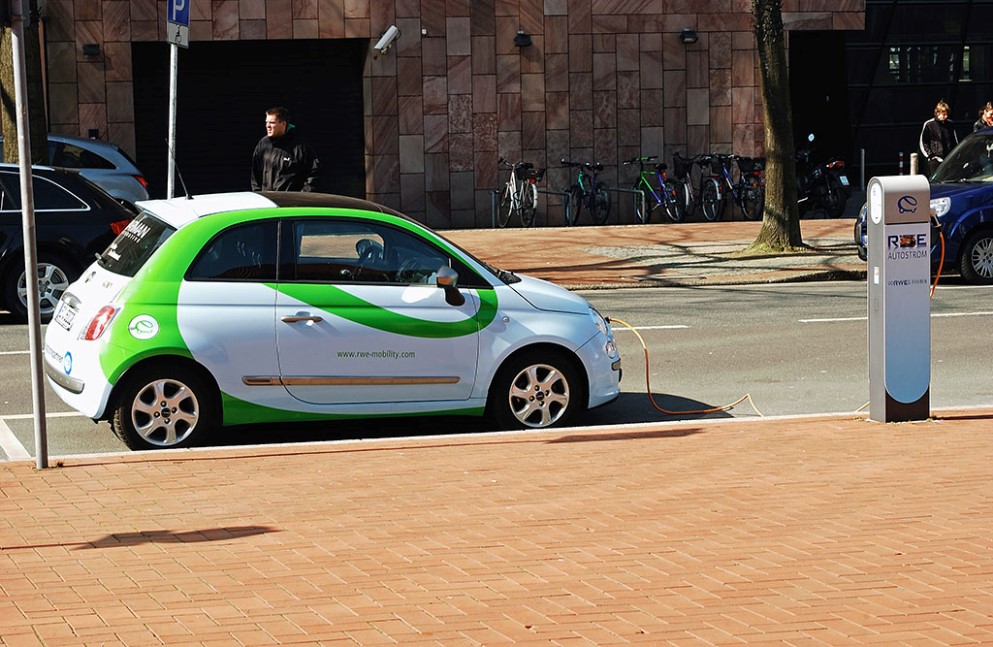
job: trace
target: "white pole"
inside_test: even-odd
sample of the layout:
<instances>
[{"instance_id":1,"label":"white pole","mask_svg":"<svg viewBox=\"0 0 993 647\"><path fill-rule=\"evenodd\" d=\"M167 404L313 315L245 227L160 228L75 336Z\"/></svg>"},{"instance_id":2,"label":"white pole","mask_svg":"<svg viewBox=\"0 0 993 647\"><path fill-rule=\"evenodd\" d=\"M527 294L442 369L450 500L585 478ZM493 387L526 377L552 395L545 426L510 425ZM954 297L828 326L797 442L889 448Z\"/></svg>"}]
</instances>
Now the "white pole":
<instances>
[{"instance_id":1,"label":"white pole","mask_svg":"<svg viewBox=\"0 0 993 647\"><path fill-rule=\"evenodd\" d=\"M170 45L170 94L168 134L168 150L167 185L166 198L173 198L175 194L175 161L177 94L178 62L179 45L173 41Z\"/></svg>"},{"instance_id":2,"label":"white pole","mask_svg":"<svg viewBox=\"0 0 993 647\"><path fill-rule=\"evenodd\" d=\"M48 454L41 333L39 284L38 279L31 151L28 108L26 90L26 73L23 34L25 16L29 15L28 0L15 0L11 3L12 17L11 39L15 93L16 122L18 137L18 149L20 172L20 186L22 201L22 214L29 330L29 347L32 369L32 391L34 418L36 465L39 469L48 467Z\"/></svg>"}]
</instances>

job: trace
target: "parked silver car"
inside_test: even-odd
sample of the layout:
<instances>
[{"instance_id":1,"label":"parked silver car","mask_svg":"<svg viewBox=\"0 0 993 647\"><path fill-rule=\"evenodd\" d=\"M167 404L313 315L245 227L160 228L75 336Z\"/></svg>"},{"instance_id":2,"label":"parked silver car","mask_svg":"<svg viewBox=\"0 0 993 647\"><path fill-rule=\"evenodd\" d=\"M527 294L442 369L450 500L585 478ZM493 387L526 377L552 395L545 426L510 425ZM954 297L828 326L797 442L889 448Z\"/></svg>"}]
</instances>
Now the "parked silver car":
<instances>
[{"instance_id":1,"label":"parked silver car","mask_svg":"<svg viewBox=\"0 0 993 647\"><path fill-rule=\"evenodd\" d=\"M48 166L77 169L81 175L100 187L110 195L133 211L135 202L149 199L146 179L133 160L116 144L100 140L48 133ZM4 141L0 136L0 147Z\"/></svg>"}]
</instances>

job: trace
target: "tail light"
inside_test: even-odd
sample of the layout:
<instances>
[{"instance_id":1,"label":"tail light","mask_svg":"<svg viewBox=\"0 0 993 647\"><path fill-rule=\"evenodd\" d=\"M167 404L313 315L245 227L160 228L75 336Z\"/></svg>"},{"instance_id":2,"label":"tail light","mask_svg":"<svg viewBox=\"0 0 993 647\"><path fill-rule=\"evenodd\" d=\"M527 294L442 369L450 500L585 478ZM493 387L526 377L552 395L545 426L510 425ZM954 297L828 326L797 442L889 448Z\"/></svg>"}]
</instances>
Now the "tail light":
<instances>
[{"instance_id":1,"label":"tail light","mask_svg":"<svg viewBox=\"0 0 993 647\"><path fill-rule=\"evenodd\" d=\"M99 339L109 326L118 312L118 308L110 305L106 305L100 309L96 315L92 318L85 328L82 338L87 341L93 341Z\"/></svg>"},{"instance_id":2,"label":"tail light","mask_svg":"<svg viewBox=\"0 0 993 647\"><path fill-rule=\"evenodd\" d=\"M843 160L833 160L827 164L827 167L832 169L837 168L844 168L845 164Z\"/></svg>"},{"instance_id":3,"label":"tail light","mask_svg":"<svg viewBox=\"0 0 993 647\"><path fill-rule=\"evenodd\" d=\"M135 175L133 176L147 191L148 187L148 183L146 179L142 176L140 175Z\"/></svg>"},{"instance_id":4,"label":"tail light","mask_svg":"<svg viewBox=\"0 0 993 647\"><path fill-rule=\"evenodd\" d=\"M131 221L129 220L118 220L110 223L110 228L116 237L118 235L123 231L124 231Z\"/></svg>"}]
</instances>

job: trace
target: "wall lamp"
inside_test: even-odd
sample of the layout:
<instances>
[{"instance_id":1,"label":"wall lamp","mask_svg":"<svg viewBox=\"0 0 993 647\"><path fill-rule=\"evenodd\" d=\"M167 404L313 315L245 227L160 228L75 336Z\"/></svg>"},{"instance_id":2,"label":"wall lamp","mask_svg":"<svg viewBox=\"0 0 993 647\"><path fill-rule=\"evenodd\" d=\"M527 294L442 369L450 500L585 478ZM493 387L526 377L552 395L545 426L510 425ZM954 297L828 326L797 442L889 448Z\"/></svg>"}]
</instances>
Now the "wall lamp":
<instances>
[{"instance_id":1,"label":"wall lamp","mask_svg":"<svg viewBox=\"0 0 993 647\"><path fill-rule=\"evenodd\" d=\"M518 47L526 47L532 45L532 40L531 35L527 33L523 30L518 30L518 31L514 39L514 44Z\"/></svg>"},{"instance_id":2,"label":"wall lamp","mask_svg":"<svg viewBox=\"0 0 993 647\"><path fill-rule=\"evenodd\" d=\"M82 52L84 56L99 56L101 52L100 44L96 43L85 43L82 47Z\"/></svg>"},{"instance_id":3,"label":"wall lamp","mask_svg":"<svg viewBox=\"0 0 993 647\"><path fill-rule=\"evenodd\" d=\"M698 41L698 34L695 30L688 28L683 28L680 33L679 37L681 42L685 44L690 44L694 43Z\"/></svg>"}]
</instances>

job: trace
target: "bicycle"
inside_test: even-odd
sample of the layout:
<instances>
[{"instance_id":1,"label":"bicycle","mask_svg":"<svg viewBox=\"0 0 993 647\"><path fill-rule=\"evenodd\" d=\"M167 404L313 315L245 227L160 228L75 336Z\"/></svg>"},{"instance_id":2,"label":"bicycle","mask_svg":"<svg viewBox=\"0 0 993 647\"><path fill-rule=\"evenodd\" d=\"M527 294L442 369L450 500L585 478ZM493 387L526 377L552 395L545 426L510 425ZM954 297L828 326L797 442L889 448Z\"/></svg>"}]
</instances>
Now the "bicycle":
<instances>
[{"instance_id":1,"label":"bicycle","mask_svg":"<svg viewBox=\"0 0 993 647\"><path fill-rule=\"evenodd\" d=\"M677 182L677 190L680 202L686 217L691 216L698 207L702 208L704 188L709 182L715 185L714 191L719 192L719 186L709 170L712 162L712 156L705 154L692 157L684 157L677 152L673 157L673 165ZM694 187L692 169L696 165L700 170L698 183Z\"/></svg>"},{"instance_id":2,"label":"bicycle","mask_svg":"<svg viewBox=\"0 0 993 647\"><path fill-rule=\"evenodd\" d=\"M603 225L607 220L611 206L611 198L607 184L598 180L598 175L604 168L604 164L592 162L573 162L562 158L561 163L564 167L578 168L576 183L566 189L571 195L571 202L574 212L570 221L571 226L577 224L583 207L589 210L591 219L595 225Z\"/></svg>"},{"instance_id":3,"label":"bicycle","mask_svg":"<svg viewBox=\"0 0 993 647\"><path fill-rule=\"evenodd\" d=\"M710 154L712 173L707 182L702 182L702 207L705 218L711 221L719 220L722 212L724 201L729 198L738 205L745 219L754 220L761 218L764 205L764 187L760 172L764 167L764 158L754 158L742 157L732 154ZM731 163L738 163L739 171L737 182L733 178L731 172Z\"/></svg>"},{"instance_id":4,"label":"bicycle","mask_svg":"<svg viewBox=\"0 0 993 647\"><path fill-rule=\"evenodd\" d=\"M654 163L654 171L645 169L645 165L655 161L658 157L653 155L633 158L622 163L626 165L639 164L639 177L632 186L633 190L641 192L644 198L644 202L635 200L635 215L640 223L649 223L655 209L662 207L667 217L673 222L681 222L685 215L684 205L680 203L676 183L666 176L667 165L663 163ZM656 185L652 185L652 179L656 180Z\"/></svg>"},{"instance_id":5,"label":"bicycle","mask_svg":"<svg viewBox=\"0 0 993 647\"><path fill-rule=\"evenodd\" d=\"M501 157L497 162L509 168L511 172L502 192L498 215L498 224L501 228L506 227L513 215L517 214L523 227L530 227L533 223L537 208L538 196L536 184L543 178L545 169L535 169L533 164L529 162L512 163Z\"/></svg>"}]
</instances>

